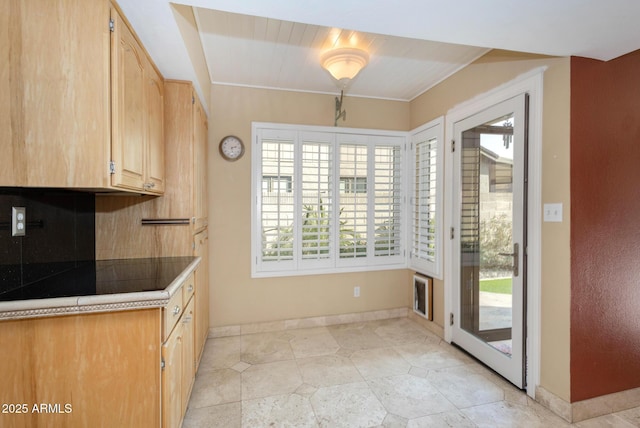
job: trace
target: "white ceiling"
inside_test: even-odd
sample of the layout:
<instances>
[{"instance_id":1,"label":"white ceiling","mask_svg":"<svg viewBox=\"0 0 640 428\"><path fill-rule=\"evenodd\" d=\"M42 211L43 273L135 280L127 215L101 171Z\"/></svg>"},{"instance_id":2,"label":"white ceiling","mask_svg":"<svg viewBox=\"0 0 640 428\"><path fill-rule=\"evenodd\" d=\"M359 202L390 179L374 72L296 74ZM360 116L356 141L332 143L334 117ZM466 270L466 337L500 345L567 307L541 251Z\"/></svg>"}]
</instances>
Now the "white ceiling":
<instances>
[{"instance_id":1,"label":"white ceiling","mask_svg":"<svg viewBox=\"0 0 640 428\"><path fill-rule=\"evenodd\" d=\"M241 0L178 0L177 3L193 6L211 81L217 83L305 91L335 93L338 89L329 74L320 67L318 60L322 51L329 48L336 31L344 37L356 34L360 44L370 52L370 64L358 75L347 90L348 95L401 100L411 100L492 48L559 56L581 56L604 60L609 60L640 48L640 0L404 0ZM164 76L173 79L196 80L194 71L168 0L119 0L119 4Z\"/></svg>"},{"instance_id":2,"label":"white ceiling","mask_svg":"<svg viewBox=\"0 0 640 428\"><path fill-rule=\"evenodd\" d=\"M337 86L330 74L321 67L319 60L321 53L333 47L335 38L343 39L345 45L350 40L370 53L370 63L350 84L347 90L349 95L392 99L409 100L428 89L485 53L486 49L360 32L344 31L327 27L218 11L196 7L195 12L211 80L216 83L288 89L288 90L336 93Z\"/></svg>"}]
</instances>

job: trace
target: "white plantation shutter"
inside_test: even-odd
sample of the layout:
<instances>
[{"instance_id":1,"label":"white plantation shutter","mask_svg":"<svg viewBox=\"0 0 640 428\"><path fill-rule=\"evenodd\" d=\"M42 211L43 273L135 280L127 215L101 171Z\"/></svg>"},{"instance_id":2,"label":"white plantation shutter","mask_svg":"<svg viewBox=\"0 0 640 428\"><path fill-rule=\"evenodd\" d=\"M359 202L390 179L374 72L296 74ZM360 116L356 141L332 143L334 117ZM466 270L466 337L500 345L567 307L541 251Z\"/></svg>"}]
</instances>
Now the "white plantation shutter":
<instances>
[{"instance_id":1,"label":"white plantation shutter","mask_svg":"<svg viewBox=\"0 0 640 428\"><path fill-rule=\"evenodd\" d=\"M436 206L435 202L436 188L436 176L435 151L438 140L433 139L423 141L416 143L415 170L415 181L414 202L413 211L414 215L413 230L413 253L416 258L422 259L433 262L436 256L435 239L436 224L435 223Z\"/></svg>"},{"instance_id":2,"label":"white plantation shutter","mask_svg":"<svg viewBox=\"0 0 640 428\"><path fill-rule=\"evenodd\" d=\"M301 248L301 260L324 260L330 263L332 258L331 235L333 228L333 144L331 135L319 133L306 133L302 135L301 156L301 205L299 213L301 218L300 224Z\"/></svg>"},{"instance_id":3,"label":"white plantation shutter","mask_svg":"<svg viewBox=\"0 0 640 428\"><path fill-rule=\"evenodd\" d=\"M374 255L378 257L401 256L402 252L401 230L402 206L401 167L402 155L400 146L375 146L374 176L374 212L375 230Z\"/></svg>"},{"instance_id":4,"label":"white plantation shutter","mask_svg":"<svg viewBox=\"0 0 640 428\"><path fill-rule=\"evenodd\" d=\"M411 161L413 172L411 203L411 246L409 266L422 273L440 278L441 271L442 234L441 217L442 183L440 178L442 174L442 126L440 122L439 124L420 131L412 136L412 152Z\"/></svg>"},{"instance_id":5,"label":"white plantation shutter","mask_svg":"<svg viewBox=\"0 0 640 428\"><path fill-rule=\"evenodd\" d=\"M252 216L252 275L256 277L354 271L368 269L393 269L406 267L405 250L405 217L404 184L405 134L388 132L365 134L358 132L328 128L270 124L253 124L254 142L252 149L252 193L254 202Z\"/></svg>"},{"instance_id":6,"label":"white plantation shutter","mask_svg":"<svg viewBox=\"0 0 640 428\"><path fill-rule=\"evenodd\" d=\"M261 253L260 261L264 264L276 265L283 262L289 262L289 266L293 267L294 257L294 231L295 225L294 221L295 203L294 193L297 187L295 179L294 156L294 134L286 133L272 135L266 132L260 148L261 154L261 172L262 176L260 194ZM268 181L264 177L268 177Z\"/></svg>"},{"instance_id":7,"label":"white plantation shutter","mask_svg":"<svg viewBox=\"0 0 640 428\"><path fill-rule=\"evenodd\" d=\"M339 174L343 182L361 182L361 191L350 191L346 188L342 189L339 195L339 259L353 259L367 256L367 239L369 219L368 210L369 205L368 200L369 189L368 176L368 154L369 148L366 144L339 143ZM351 141L354 137L349 136Z\"/></svg>"}]
</instances>

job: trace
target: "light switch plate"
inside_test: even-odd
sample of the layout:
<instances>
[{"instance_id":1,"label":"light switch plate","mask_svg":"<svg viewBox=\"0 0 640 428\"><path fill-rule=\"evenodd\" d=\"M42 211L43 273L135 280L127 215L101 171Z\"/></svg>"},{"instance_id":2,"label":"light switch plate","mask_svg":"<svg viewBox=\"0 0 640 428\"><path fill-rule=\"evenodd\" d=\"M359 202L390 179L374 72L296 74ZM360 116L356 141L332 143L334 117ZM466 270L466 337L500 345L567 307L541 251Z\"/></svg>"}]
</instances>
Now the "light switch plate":
<instances>
[{"instance_id":1,"label":"light switch plate","mask_svg":"<svg viewBox=\"0 0 640 428\"><path fill-rule=\"evenodd\" d=\"M563 222L563 203L551 203L549 204L544 204L544 222Z\"/></svg>"}]
</instances>

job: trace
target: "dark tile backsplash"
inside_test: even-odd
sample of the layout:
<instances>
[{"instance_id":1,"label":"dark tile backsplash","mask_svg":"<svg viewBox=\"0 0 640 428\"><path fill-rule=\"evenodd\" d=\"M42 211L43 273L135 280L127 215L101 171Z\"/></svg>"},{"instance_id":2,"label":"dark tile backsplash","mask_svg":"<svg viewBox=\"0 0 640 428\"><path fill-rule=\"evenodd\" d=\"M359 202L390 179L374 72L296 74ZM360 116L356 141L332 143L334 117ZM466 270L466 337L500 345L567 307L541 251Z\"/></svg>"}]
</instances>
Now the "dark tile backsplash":
<instances>
[{"instance_id":1,"label":"dark tile backsplash","mask_svg":"<svg viewBox=\"0 0 640 428\"><path fill-rule=\"evenodd\" d=\"M58 189L5 188L0 187L0 294L5 293L76 268L78 263L95 260L95 195L88 193L76 192ZM26 208L27 227L25 237L11 237L11 211L14 206Z\"/></svg>"}]
</instances>

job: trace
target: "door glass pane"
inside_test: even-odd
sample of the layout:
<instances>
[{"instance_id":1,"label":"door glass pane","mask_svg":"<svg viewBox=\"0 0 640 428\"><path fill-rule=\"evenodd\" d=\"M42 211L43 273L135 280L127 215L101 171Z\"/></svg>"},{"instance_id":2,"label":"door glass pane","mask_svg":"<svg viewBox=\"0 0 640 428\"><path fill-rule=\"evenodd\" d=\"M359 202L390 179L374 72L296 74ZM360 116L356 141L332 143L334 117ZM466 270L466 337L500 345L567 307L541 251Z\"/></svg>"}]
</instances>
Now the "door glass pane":
<instances>
[{"instance_id":1,"label":"door glass pane","mask_svg":"<svg viewBox=\"0 0 640 428\"><path fill-rule=\"evenodd\" d=\"M462 196L460 217L461 221L461 282L460 286L461 306L461 328L485 341L504 354L511 356L512 302L512 287L514 271L514 262L513 227L513 168L514 154L513 131L513 115L511 114L464 131L462 137L461 170Z\"/></svg>"}]
</instances>

